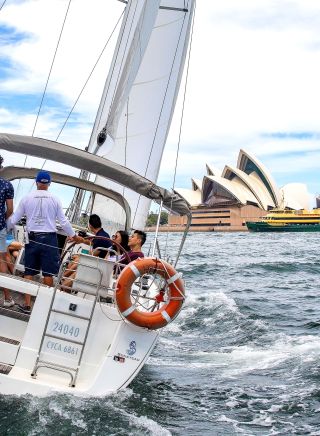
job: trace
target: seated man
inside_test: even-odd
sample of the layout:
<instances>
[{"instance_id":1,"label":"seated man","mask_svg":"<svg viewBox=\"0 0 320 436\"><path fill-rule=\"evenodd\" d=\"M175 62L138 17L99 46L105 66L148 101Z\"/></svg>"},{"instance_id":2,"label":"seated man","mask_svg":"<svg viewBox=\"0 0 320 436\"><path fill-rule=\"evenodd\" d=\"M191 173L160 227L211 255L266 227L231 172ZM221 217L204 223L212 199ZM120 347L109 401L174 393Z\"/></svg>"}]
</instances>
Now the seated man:
<instances>
[{"instance_id":1,"label":"seated man","mask_svg":"<svg viewBox=\"0 0 320 436\"><path fill-rule=\"evenodd\" d=\"M103 238L110 238L109 234L103 229L100 217L96 214L92 214L89 218L89 231L95 235L95 237L91 239L80 238L78 242L90 245L92 246L91 254L98 257L103 258L106 256L107 251L103 249L99 251L99 248L103 248L107 249L112 247L112 241ZM79 259L78 254L72 257L72 262L69 264L64 273L64 277L61 284L62 285L62 289L68 292L68 289L72 287L72 283L75 276L75 271L77 267Z\"/></svg>"},{"instance_id":2,"label":"seated man","mask_svg":"<svg viewBox=\"0 0 320 436\"><path fill-rule=\"evenodd\" d=\"M104 239L102 238L110 238L109 234L103 229L100 217L96 214L92 214L89 218L89 230L96 236L92 240L92 254L101 258L104 258L106 255L106 250L98 250L99 247L108 248L112 247L112 241ZM83 239L83 243L91 244L89 240Z\"/></svg>"},{"instance_id":3,"label":"seated man","mask_svg":"<svg viewBox=\"0 0 320 436\"><path fill-rule=\"evenodd\" d=\"M90 254L103 258L106 256L106 250L98 250L98 246L106 249L112 247L112 241L104 238L110 239L109 234L103 229L100 217L96 214L92 214L89 218L89 224L88 222L89 231L95 235L92 239L80 238L76 243L81 243L89 245L93 248ZM80 237L80 231L79 234Z\"/></svg>"},{"instance_id":4,"label":"seated man","mask_svg":"<svg viewBox=\"0 0 320 436\"><path fill-rule=\"evenodd\" d=\"M146 233L143 231L139 230L135 230L129 238L128 247L129 245L130 250L127 254L129 257L131 262L139 258L143 258L144 256L143 251L142 253L141 248L144 244L146 240ZM120 263L126 266L129 262L125 254L120 258L119 263Z\"/></svg>"}]
</instances>

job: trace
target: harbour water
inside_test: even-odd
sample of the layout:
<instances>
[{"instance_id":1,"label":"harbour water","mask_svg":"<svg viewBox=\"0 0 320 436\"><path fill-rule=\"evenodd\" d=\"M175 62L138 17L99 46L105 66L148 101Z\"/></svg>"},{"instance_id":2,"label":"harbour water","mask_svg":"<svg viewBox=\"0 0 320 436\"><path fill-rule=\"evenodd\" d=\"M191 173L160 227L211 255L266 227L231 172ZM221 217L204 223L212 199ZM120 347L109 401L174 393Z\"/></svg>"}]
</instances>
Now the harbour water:
<instances>
[{"instance_id":1,"label":"harbour water","mask_svg":"<svg viewBox=\"0 0 320 436\"><path fill-rule=\"evenodd\" d=\"M0 396L0 435L217 435L320 435L320 277L319 239L317 234L297 233L278 234L230 233L195 233L189 234L179 267L185 277L188 297L180 317L164 330L151 358L131 386L120 393L102 398L77 398L65 395L55 395L43 398ZM169 247L176 247L180 234L169 234Z\"/></svg>"}]
</instances>

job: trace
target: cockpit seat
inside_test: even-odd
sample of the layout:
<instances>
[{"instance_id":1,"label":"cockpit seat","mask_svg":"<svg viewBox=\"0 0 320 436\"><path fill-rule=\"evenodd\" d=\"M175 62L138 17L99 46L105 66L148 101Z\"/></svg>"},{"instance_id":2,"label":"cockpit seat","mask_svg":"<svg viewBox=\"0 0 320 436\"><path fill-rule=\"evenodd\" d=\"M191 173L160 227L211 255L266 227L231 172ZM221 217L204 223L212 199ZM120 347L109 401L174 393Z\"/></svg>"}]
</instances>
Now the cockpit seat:
<instances>
[{"instance_id":1,"label":"cockpit seat","mask_svg":"<svg viewBox=\"0 0 320 436\"><path fill-rule=\"evenodd\" d=\"M115 262L87 254L79 253L79 260L75 276L72 287L72 291L82 292L86 294L93 295L97 294L104 298L106 298L113 295L113 291L111 285Z\"/></svg>"}]
</instances>

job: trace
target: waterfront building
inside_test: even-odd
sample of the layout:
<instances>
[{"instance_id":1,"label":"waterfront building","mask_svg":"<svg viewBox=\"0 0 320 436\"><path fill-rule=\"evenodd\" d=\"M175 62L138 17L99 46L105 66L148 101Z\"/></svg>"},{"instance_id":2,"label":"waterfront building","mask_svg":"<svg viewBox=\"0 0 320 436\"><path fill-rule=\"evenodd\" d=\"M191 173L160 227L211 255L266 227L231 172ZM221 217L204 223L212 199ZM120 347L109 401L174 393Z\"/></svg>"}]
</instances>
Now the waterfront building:
<instances>
[{"instance_id":1,"label":"waterfront building","mask_svg":"<svg viewBox=\"0 0 320 436\"><path fill-rule=\"evenodd\" d=\"M206 173L202 180L191 178L191 189L179 188L175 189L188 203L192 211L191 231L232 231L247 230L245 222L249 220L259 219L268 211L274 208L301 209L309 207L309 197L306 185L299 183L290 183L279 189L272 176L265 166L256 158L244 150L240 150L236 168L226 164L222 172L215 169L206 163ZM168 224L172 230L182 230L186 223L186 218L170 215Z\"/></svg>"}]
</instances>

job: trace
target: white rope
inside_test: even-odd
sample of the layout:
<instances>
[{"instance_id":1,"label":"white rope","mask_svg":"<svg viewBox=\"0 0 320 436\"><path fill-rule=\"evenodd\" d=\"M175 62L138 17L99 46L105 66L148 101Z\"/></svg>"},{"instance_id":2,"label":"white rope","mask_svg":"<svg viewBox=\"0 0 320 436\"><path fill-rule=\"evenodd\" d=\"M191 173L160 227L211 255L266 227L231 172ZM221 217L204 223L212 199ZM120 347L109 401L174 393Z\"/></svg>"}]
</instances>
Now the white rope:
<instances>
[{"instance_id":1,"label":"white rope","mask_svg":"<svg viewBox=\"0 0 320 436\"><path fill-rule=\"evenodd\" d=\"M182 277L182 273L177 272L176 274L172 276L167 280L167 284L171 284L174 283L174 282Z\"/></svg>"},{"instance_id":2,"label":"white rope","mask_svg":"<svg viewBox=\"0 0 320 436\"><path fill-rule=\"evenodd\" d=\"M60 43L65 24L68 14L70 6L72 0L69 0L69 1L60 32L57 44L55 50L46 82L39 107L35 122L32 133L32 138L34 135L35 131L38 121L43 103L46 92L51 75L51 74L55 60ZM21 179L19 179L17 190L17 195L20 189ZM23 166L25 167L28 156L27 154L25 157L24 164ZM31 186L30 190L33 188L34 182ZM44 163L41 168L42 169L44 165Z\"/></svg>"},{"instance_id":3,"label":"white rope","mask_svg":"<svg viewBox=\"0 0 320 436\"><path fill-rule=\"evenodd\" d=\"M114 319L111 317L105 312L103 307L102 304L101 300L100 299L99 304L101 311L106 318L113 322L121 322L124 320L122 319ZM116 304L112 303L114 307L114 305Z\"/></svg>"},{"instance_id":4,"label":"white rope","mask_svg":"<svg viewBox=\"0 0 320 436\"><path fill-rule=\"evenodd\" d=\"M157 259L162 265L166 273L170 280L171 277L165 265L161 259ZM179 293L183 298L184 299L185 299L185 295L184 294L178 287L174 281L173 284L173 285Z\"/></svg>"}]
</instances>

